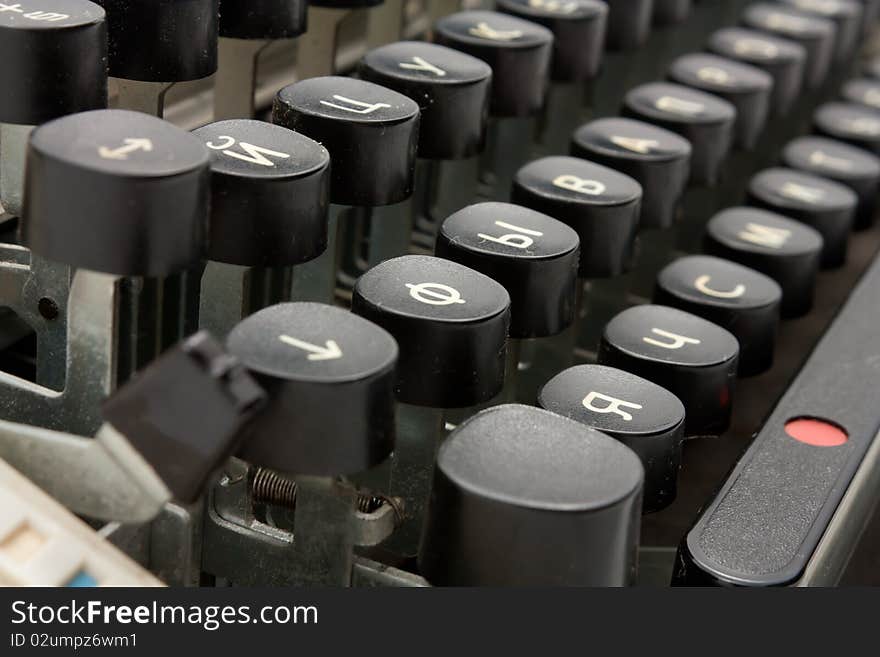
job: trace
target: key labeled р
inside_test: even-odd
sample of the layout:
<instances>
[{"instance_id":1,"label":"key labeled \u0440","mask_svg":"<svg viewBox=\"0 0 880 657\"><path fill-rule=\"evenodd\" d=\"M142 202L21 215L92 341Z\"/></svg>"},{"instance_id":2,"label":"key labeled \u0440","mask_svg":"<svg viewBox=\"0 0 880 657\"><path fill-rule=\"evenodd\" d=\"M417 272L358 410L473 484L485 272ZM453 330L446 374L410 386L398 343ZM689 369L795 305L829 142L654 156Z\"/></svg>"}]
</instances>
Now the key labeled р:
<instances>
[{"instance_id":1,"label":"key labeled \u0440","mask_svg":"<svg viewBox=\"0 0 880 657\"><path fill-rule=\"evenodd\" d=\"M685 409L681 402L675 395L654 383L625 371L601 365L579 365L562 371L548 382L540 392L538 400L540 407L577 421L615 438L634 451L641 459L645 472L643 512L648 513L661 510L673 502L676 496L678 472L680 468Z\"/></svg>"},{"instance_id":2,"label":"key labeled \u0440","mask_svg":"<svg viewBox=\"0 0 880 657\"><path fill-rule=\"evenodd\" d=\"M419 559L419 571L434 586L624 586L634 582L644 472L638 457L627 446L583 424L544 410L522 405L500 405L479 413L458 426L439 448Z\"/></svg>"},{"instance_id":3,"label":"key labeled \u0440","mask_svg":"<svg viewBox=\"0 0 880 657\"><path fill-rule=\"evenodd\" d=\"M227 341L228 350L244 364L268 394L267 406L254 421L239 454L249 462L294 474L329 476L361 472L385 460L394 448L394 372L399 350L394 338L381 328L345 310L318 303L301 302L278 304L262 310L242 321L230 334Z\"/></svg>"}]
</instances>

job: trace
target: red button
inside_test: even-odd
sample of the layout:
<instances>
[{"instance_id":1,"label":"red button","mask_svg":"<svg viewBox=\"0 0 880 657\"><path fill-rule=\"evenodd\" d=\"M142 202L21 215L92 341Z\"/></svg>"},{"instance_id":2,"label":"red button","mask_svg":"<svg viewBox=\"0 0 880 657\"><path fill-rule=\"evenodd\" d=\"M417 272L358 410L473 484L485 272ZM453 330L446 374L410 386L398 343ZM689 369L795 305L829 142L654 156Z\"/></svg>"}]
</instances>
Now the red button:
<instances>
[{"instance_id":1,"label":"red button","mask_svg":"<svg viewBox=\"0 0 880 657\"><path fill-rule=\"evenodd\" d=\"M827 421L815 418L795 418L786 422L785 431L791 437L805 444L822 447L830 447L842 445L848 440L848 434L840 427Z\"/></svg>"}]
</instances>

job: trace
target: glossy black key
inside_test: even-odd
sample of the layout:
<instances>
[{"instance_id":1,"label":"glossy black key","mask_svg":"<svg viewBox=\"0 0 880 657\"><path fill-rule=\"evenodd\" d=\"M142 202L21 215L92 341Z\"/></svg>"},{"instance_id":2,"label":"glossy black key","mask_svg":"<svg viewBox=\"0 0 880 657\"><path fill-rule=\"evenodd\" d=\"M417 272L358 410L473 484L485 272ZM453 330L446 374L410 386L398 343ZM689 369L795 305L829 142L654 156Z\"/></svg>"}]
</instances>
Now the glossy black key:
<instances>
[{"instance_id":1,"label":"glossy black key","mask_svg":"<svg viewBox=\"0 0 880 657\"><path fill-rule=\"evenodd\" d=\"M542 388L538 400L541 407L596 429L620 441L634 451L640 458L645 471L643 502L643 513L661 510L673 502L676 496L678 474L680 466L685 410L680 400L667 390L643 378L622 370L601 365L581 365L561 371Z\"/></svg>"},{"instance_id":2,"label":"glossy black key","mask_svg":"<svg viewBox=\"0 0 880 657\"><path fill-rule=\"evenodd\" d=\"M835 53L835 60L842 63L852 56L860 41L862 36L863 3L859 0L780 0L781 3L792 7L806 14L831 20L836 24Z\"/></svg>"},{"instance_id":3,"label":"glossy black key","mask_svg":"<svg viewBox=\"0 0 880 657\"><path fill-rule=\"evenodd\" d=\"M730 261L710 256L687 256L678 259L663 269L658 275L653 301L658 304L672 306L708 319L731 332L739 340L740 352L738 371L740 376L752 376L768 369L772 366L782 295L781 288L773 279L756 271Z\"/></svg>"},{"instance_id":4,"label":"glossy black key","mask_svg":"<svg viewBox=\"0 0 880 657\"><path fill-rule=\"evenodd\" d=\"M858 206L856 211L855 228L865 228L873 223L877 194L880 187L880 159L862 149L834 140L821 137L800 137L787 144L782 154L782 161L786 166L804 171L836 181L851 188L858 196Z\"/></svg>"},{"instance_id":5,"label":"glossy black key","mask_svg":"<svg viewBox=\"0 0 880 657\"><path fill-rule=\"evenodd\" d=\"M641 85L631 90L625 97L622 111L622 115L655 124L679 134L690 142L692 147L690 182L701 185L713 185L718 181L724 161L733 142L736 116L736 108L727 101L716 96L681 85L657 82Z\"/></svg>"},{"instance_id":6,"label":"glossy black key","mask_svg":"<svg viewBox=\"0 0 880 657\"><path fill-rule=\"evenodd\" d=\"M306 31L307 23L306 15L309 3L317 6L318 2L306 2L302 0L223 0L219 18L219 35L223 37L252 40L284 39L296 37Z\"/></svg>"},{"instance_id":7,"label":"glossy black key","mask_svg":"<svg viewBox=\"0 0 880 657\"><path fill-rule=\"evenodd\" d=\"M757 3L746 8L743 14L742 21L745 26L770 33L794 41L806 49L805 76L804 82L807 89L816 89L826 80L834 54L836 34L836 25L827 19L809 15L781 4Z\"/></svg>"},{"instance_id":8,"label":"glossy black key","mask_svg":"<svg viewBox=\"0 0 880 657\"><path fill-rule=\"evenodd\" d=\"M736 109L735 142L738 147L749 150L755 147L764 128L769 111L773 80L769 74L755 67L716 55L695 53L681 56L672 62L668 74L670 79L678 83L705 91L721 97L730 102Z\"/></svg>"},{"instance_id":9,"label":"glossy black key","mask_svg":"<svg viewBox=\"0 0 880 657\"><path fill-rule=\"evenodd\" d=\"M310 137L327 148L331 157L331 201L340 205L372 206L385 205L403 200L411 194L418 136L419 109L417 104L408 97L376 84L350 78L329 76L300 81L279 91L273 107L273 122Z\"/></svg>"},{"instance_id":10,"label":"glossy black key","mask_svg":"<svg viewBox=\"0 0 880 657\"><path fill-rule=\"evenodd\" d=\"M95 0L106 9L109 32L109 72L111 76L131 80L161 82L192 80L207 77L217 69L218 10L219 0Z\"/></svg>"},{"instance_id":11,"label":"glossy black key","mask_svg":"<svg viewBox=\"0 0 880 657\"><path fill-rule=\"evenodd\" d=\"M245 319L231 333L227 341L229 351L247 367L269 396L266 407L255 420L240 451L241 456L252 463L295 474L328 476L360 472L385 460L394 448L394 372L398 354L396 342L385 330L345 310L317 303L285 303L266 308Z\"/></svg>"},{"instance_id":12,"label":"glossy black key","mask_svg":"<svg viewBox=\"0 0 880 657\"><path fill-rule=\"evenodd\" d=\"M786 115L801 93L805 73L806 51L803 46L787 39L781 38L756 30L732 27L720 29L711 35L707 44L708 50L724 57L737 60L766 71L773 79L770 104L773 115Z\"/></svg>"},{"instance_id":13,"label":"glossy black key","mask_svg":"<svg viewBox=\"0 0 880 657\"><path fill-rule=\"evenodd\" d=\"M841 98L846 101L866 106L876 110L880 110L880 80L864 77L849 80L842 85L841 90Z\"/></svg>"},{"instance_id":14,"label":"glossy black key","mask_svg":"<svg viewBox=\"0 0 880 657\"><path fill-rule=\"evenodd\" d=\"M201 331L165 353L112 395L102 406L103 417L112 427L122 434L159 475L176 499L189 503L195 502L209 477L234 453L242 439L245 427L265 401L265 393L237 360L226 353L210 335Z\"/></svg>"},{"instance_id":15,"label":"glossy black key","mask_svg":"<svg viewBox=\"0 0 880 657\"><path fill-rule=\"evenodd\" d=\"M445 220L439 232L436 247L436 255L459 263L480 272L502 284L508 291L511 301L510 337L519 339L551 336L560 332L570 325L574 319L579 247L578 235L569 226L546 215L523 207L506 203L487 202L466 207Z\"/></svg>"},{"instance_id":16,"label":"glossy black key","mask_svg":"<svg viewBox=\"0 0 880 657\"><path fill-rule=\"evenodd\" d=\"M483 60L493 69L490 112L493 116L508 117L533 115L541 108L550 70L553 41L553 34L541 25L499 12L471 11L456 13L441 19L434 25L434 38L437 43L456 49Z\"/></svg>"},{"instance_id":17,"label":"glossy black key","mask_svg":"<svg viewBox=\"0 0 880 657\"><path fill-rule=\"evenodd\" d=\"M604 49L608 7L605 3L597 0L498 0L497 5L498 10L544 26L552 32L554 37L551 70L551 79L555 81L575 82L589 80L598 74Z\"/></svg>"},{"instance_id":18,"label":"glossy black key","mask_svg":"<svg viewBox=\"0 0 880 657\"><path fill-rule=\"evenodd\" d=\"M788 168L771 168L758 173L749 181L748 196L750 204L770 210L810 225L822 235L824 242L822 257L822 267L837 267L845 263L849 236L852 229L858 200L856 194L850 188L828 179Z\"/></svg>"},{"instance_id":19,"label":"glossy black key","mask_svg":"<svg viewBox=\"0 0 880 657\"><path fill-rule=\"evenodd\" d=\"M646 122L623 118L603 118L582 125L572 136L571 147L572 155L613 168L631 177L641 185L643 193L639 223L639 229L666 228L672 225L680 199L685 190L690 173L691 147L689 142L677 134Z\"/></svg>"},{"instance_id":20,"label":"glossy black key","mask_svg":"<svg viewBox=\"0 0 880 657\"><path fill-rule=\"evenodd\" d=\"M644 471L637 456L627 447L600 432L550 412L521 405L501 405L481 412L458 427L440 447L435 468L431 495L419 560L420 572L435 586L518 586L625 585L633 583Z\"/></svg>"},{"instance_id":21,"label":"glossy black key","mask_svg":"<svg viewBox=\"0 0 880 657\"><path fill-rule=\"evenodd\" d=\"M0 11L0 61L4 62L0 76L0 123L36 125L64 115L107 107L107 32L104 9L87 0L60 0L41 6L32 0L23 3L5 4Z\"/></svg>"},{"instance_id":22,"label":"glossy black key","mask_svg":"<svg viewBox=\"0 0 880 657\"><path fill-rule=\"evenodd\" d=\"M579 274L580 278L604 278L618 275L628 269L638 223L642 193L641 186L633 179L612 169L577 158L557 156L534 160L517 171L511 198L513 202L550 216L570 226L579 236L581 247Z\"/></svg>"},{"instance_id":23,"label":"glossy black key","mask_svg":"<svg viewBox=\"0 0 880 657\"><path fill-rule=\"evenodd\" d=\"M209 199L209 156L202 142L193 135L147 114L118 110L99 110L62 117L39 127L31 136L28 150L22 237L31 250L53 261L102 272L124 275L165 275L182 269L198 261L204 253Z\"/></svg>"},{"instance_id":24,"label":"glossy black key","mask_svg":"<svg viewBox=\"0 0 880 657\"><path fill-rule=\"evenodd\" d=\"M646 304L633 307L618 314L605 327L598 354L599 363L628 371L655 383L675 395L683 404L686 410L685 435L692 437L722 434L729 427L739 356L739 343L731 333L716 324L690 313L667 306Z\"/></svg>"},{"instance_id":25,"label":"glossy black key","mask_svg":"<svg viewBox=\"0 0 880 657\"><path fill-rule=\"evenodd\" d=\"M781 317L786 318L797 317L806 314L812 307L823 242L821 235L814 229L805 224L765 210L746 207L736 207L727 209L715 215L707 224L703 250L708 254L733 261L765 274L777 282L782 290Z\"/></svg>"},{"instance_id":26,"label":"glossy black key","mask_svg":"<svg viewBox=\"0 0 880 657\"><path fill-rule=\"evenodd\" d=\"M613 0L608 2L609 8L606 42L609 50L633 50L643 45L650 34L655 0Z\"/></svg>"},{"instance_id":27,"label":"glossy black key","mask_svg":"<svg viewBox=\"0 0 880 657\"><path fill-rule=\"evenodd\" d=\"M208 246L208 258L215 261L246 266L269 266L294 265L313 259L323 252L327 244L327 220L330 156L325 148L311 139L282 127L259 121L242 119L215 122L193 132L211 152L211 216Z\"/></svg>"},{"instance_id":28,"label":"glossy black key","mask_svg":"<svg viewBox=\"0 0 880 657\"><path fill-rule=\"evenodd\" d=\"M359 73L363 79L384 86L410 98L418 104L421 111L418 144L418 156L425 159L446 160L465 158L476 154L483 148L492 70L486 63L465 53L442 46L424 42L406 41L387 45L368 52L360 63Z\"/></svg>"},{"instance_id":29,"label":"glossy black key","mask_svg":"<svg viewBox=\"0 0 880 657\"><path fill-rule=\"evenodd\" d=\"M813 119L814 128L817 133L855 145L880 156L880 113L873 109L860 104L841 102L828 102L816 109Z\"/></svg>"},{"instance_id":30,"label":"glossy black key","mask_svg":"<svg viewBox=\"0 0 880 657\"><path fill-rule=\"evenodd\" d=\"M482 274L455 262L427 256L404 256L383 262L359 278L354 288L352 311L383 327L393 335L400 346L396 391L399 401L409 404L439 408L465 407L489 400L501 390L504 377L505 342L510 318L510 297L502 285Z\"/></svg>"}]
</instances>

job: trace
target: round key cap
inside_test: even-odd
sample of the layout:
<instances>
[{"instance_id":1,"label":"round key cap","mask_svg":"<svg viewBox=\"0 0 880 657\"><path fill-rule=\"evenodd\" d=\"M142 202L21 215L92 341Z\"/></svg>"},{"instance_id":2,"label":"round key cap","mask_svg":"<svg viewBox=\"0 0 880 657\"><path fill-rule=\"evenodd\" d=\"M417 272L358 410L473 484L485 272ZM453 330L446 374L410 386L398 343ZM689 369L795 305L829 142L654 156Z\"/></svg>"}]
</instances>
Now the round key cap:
<instances>
[{"instance_id":1,"label":"round key cap","mask_svg":"<svg viewBox=\"0 0 880 657\"><path fill-rule=\"evenodd\" d=\"M806 14L832 20L836 26L836 32L834 57L837 62L844 62L851 56L858 45L862 35L863 4L858 0L779 0L783 4L788 5Z\"/></svg>"},{"instance_id":2,"label":"round key cap","mask_svg":"<svg viewBox=\"0 0 880 657\"><path fill-rule=\"evenodd\" d=\"M629 268L639 217L642 192L640 185L630 177L601 165L573 157L554 156L538 159L525 165L516 173L511 198L513 202L550 216L570 226L579 236L581 247L579 274L580 278L602 278L616 276Z\"/></svg>"},{"instance_id":3,"label":"round key cap","mask_svg":"<svg viewBox=\"0 0 880 657\"><path fill-rule=\"evenodd\" d=\"M738 146L744 149L752 149L756 144L766 123L773 83L772 77L761 69L713 54L686 54L674 60L669 70L669 76L673 81L717 95L730 102L736 109L735 139Z\"/></svg>"},{"instance_id":4,"label":"round key cap","mask_svg":"<svg viewBox=\"0 0 880 657\"><path fill-rule=\"evenodd\" d=\"M109 72L111 76L131 80L163 82L192 80L207 77L217 70L218 0L95 0L106 9L109 32Z\"/></svg>"},{"instance_id":5,"label":"round key cap","mask_svg":"<svg viewBox=\"0 0 880 657\"><path fill-rule=\"evenodd\" d=\"M254 421L239 455L252 463L291 473L324 476L349 474L365 470L385 460L394 448L394 371L399 351L394 338L381 328L343 309L319 303L280 303L255 313L238 324L227 339L229 352L245 365L269 396L267 406Z\"/></svg>"},{"instance_id":6,"label":"round key cap","mask_svg":"<svg viewBox=\"0 0 880 657\"><path fill-rule=\"evenodd\" d=\"M685 436L719 435L729 427L740 345L732 334L718 325L692 314L671 307L647 304L633 307L618 314L605 327L598 354L599 363L631 372L660 386L675 395L685 406Z\"/></svg>"},{"instance_id":7,"label":"round key cap","mask_svg":"<svg viewBox=\"0 0 880 657\"><path fill-rule=\"evenodd\" d=\"M736 337L740 344L739 375L748 376L763 372L772 365L782 292L780 286L770 277L733 262L710 256L689 256L680 258L659 272L653 299L654 303L675 307L705 318L728 330Z\"/></svg>"},{"instance_id":8,"label":"round key cap","mask_svg":"<svg viewBox=\"0 0 880 657\"><path fill-rule=\"evenodd\" d=\"M92 270L121 275L165 275L189 266L203 255L209 200L209 160L207 150L195 136L157 118L141 113L119 110L99 110L66 116L38 127L32 135L28 147L22 231L23 241L36 253L54 261Z\"/></svg>"},{"instance_id":9,"label":"round key cap","mask_svg":"<svg viewBox=\"0 0 880 657\"><path fill-rule=\"evenodd\" d=\"M836 267L845 263L849 234L852 228L857 204L857 197L851 189L831 180L792 169L782 168L770 168L755 174L748 184L748 196L750 204L770 210L810 225L822 235L824 242L822 257L822 267Z\"/></svg>"},{"instance_id":10,"label":"round key cap","mask_svg":"<svg viewBox=\"0 0 880 657\"><path fill-rule=\"evenodd\" d=\"M459 51L426 42L404 41L380 47L367 53L360 64L360 74L363 79L382 85L414 100L421 110L418 144L418 156L425 159L448 160L470 157L481 151L484 143L492 70L485 62Z\"/></svg>"},{"instance_id":11,"label":"round key cap","mask_svg":"<svg viewBox=\"0 0 880 657\"><path fill-rule=\"evenodd\" d=\"M654 0L615 0L608 3L609 7L608 23L606 39L607 48L614 51L627 50L633 50L643 45L650 34Z\"/></svg>"},{"instance_id":12,"label":"round key cap","mask_svg":"<svg viewBox=\"0 0 880 657\"><path fill-rule=\"evenodd\" d=\"M376 84L351 78L329 76L303 80L283 88L276 96L273 109L273 122L310 137L327 148L331 157L331 202L351 206L379 206L399 202L411 196L418 136L419 106L408 97Z\"/></svg>"},{"instance_id":13,"label":"round key cap","mask_svg":"<svg viewBox=\"0 0 880 657\"><path fill-rule=\"evenodd\" d=\"M691 145L687 140L672 132L645 122L622 118L605 118L589 122L576 130L572 137L571 154L612 168L630 176L641 185L643 194L639 224L639 228L666 228L673 223L679 200L685 189L690 171Z\"/></svg>"},{"instance_id":14,"label":"round key cap","mask_svg":"<svg viewBox=\"0 0 880 657\"><path fill-rule=\"evenodd\" d=\"M841 90L841 97L846 101L869 107L876 110L880 110L880 80L868 78L856 78L845 82Z\"/></svg>"},{"instance_id":15,"label":"round key cap","mask_svg":"<svg viewBox=\"0 0 880 657\"><path fill-rule=\"evenodd\" d=\"M690 13L692 8L692 0L654 0L652 20L653 24L657 26L663 26L677 24L686 20Z\"/></svg>"},{"instance_id":16,"label":"round key cap","mask_svg":"<svg viewBox=\"0 0 880 657\"><path fill-rule=\"evenodd\" d=\"M846 142L880 155L880 113L866 106L853 103L831 102L821 105L814 114L813 121L815 131L820 134Z\"/></svg>"},{"instance_id":17,"label":"round key cap","mask_svg":"<svg viewBox=\"0 0 880 657\"><path fill-rule=\"evenodd\" d=\"M498 0L497 5L498 10L547 27L554 35L551 75L552 80L571 82L587 80L597 76L600 66L604 47L608 8L606 4L597 0Z\"/></svg>"},{"instance_id":18,"label":"round key cap","mask_svg":"<svg viewBox=\"0 0 880 657\"><path fill-rule=\"evenodd\" d=\"M511 301L510 338L534 338L555 335L572 324L574 317L579 248L578 234L566 225L544 214L514 204L487 202L466 207L447 218L442 225L437 238L436 255L459 263L482 273L502 284L508 291Z\"/></svg>"},{"instance_id":19,"label":"round key cap","mask_svg":"<svg viewBox=\"0 0 880 657\"><path fill-rule=\"evenodd\" d=\"M640 461L631 450L606 435L567 418L540 409L518 405L501 405L481 412L460 425L439 448L419 560L420 572L435 586L621 586L633 583L644 473Z\"/></svg>"},{"instance_id":20,"label":"round key cap","mask_svg":"<svg viewBox=\"0 0 880 657\"><path fill-rule=\"evenodd\" d=\"M298 36L306 31L308 5L317 3L300 0L222 0L219 24L219 36L240 39L284 39Z\"/></svg>"},{"instance_id":21,"label":"round key cap","mask_svg":"<svg viewBox=\"0 0 880 657\"><path fill-rule=\"evenodd\" d=\"M680 400L667 390L645 379L625 371L601 365L581 365L566 369L551 379L540 392L538 402L541 407L601 431L626 445L639 456L645 471L643 512L648 513L663 509L674 501L677 491L677 480L680 467L685 410Z\"/></svg>"},{"instance_id":22,"label":"round key cap","mask_svg":"<svg viewBox=\"0 0 880 657\"><path fill-rule=\"evenodd\" d=\"M493 72L490 99L490 114L500 117L528 116L537 112L542 106L550 70L553 40L553 34L541 25L502 13L483 11L465 11L441 18L434 26L434 38L436 42L481 59L491 67Z\"/></svg>"},{"instance_id":23,"label":"round key cap","mask_svg":"<svg viewBox=\"0 0 880 657\"><path fill-rule=\"evenodd\" d=\"M708 254L733 261L765 274L777 282L782 290L781 316L785 318L796 317L806 314L812 307L816 279L823 243L821 235L811 227L778 214L755 208L738 207L726 209L712 217L706 227L704 251Z\"/></svg>"},{"instance_id":24,"label":"round key cap","mask_svg":"<svg viewBox=\"0 0 880 657\"><path fill-rule=\"evenodd\" d=\"M324 147L309 138L276 125L252 120L229 120L210 124L193 132L211 152L211 216L207 258L215 261L248 266L279 266L300 264L319 256L326 249L330 156Z\"/></svg>"},{"instance_id":25,"label":"round key cap","mask_svg":"<svg viewBox=\"0 0 880 657\"><path fill-rule=\"evenodd\" d=\"M718 180L722 166L733 141L736 110L727 100L682 85L658 82L641 85L631 90L625 97L622 110L622 115L656 124L679 134L689 141L692 147L691 164L691 183L703 185L713 185Z\"/></svg>"},{"instance_id":26,"label":"round key cap","mask_svg":"<svg viewBox=\"0 0 880 657\"><path fill-rule=\"evenodd\" d=\"M770 104L771 112L777 115L785 115L801 93L805 71L806 51L804 47L790 40L776 37L756 30L737 28L725 28L715 32L711 35L707 45L708 50L724 57L742 62L763 70L773 78Z\"/></svg>"},{"instance_id":27,"label":"round key cap","mask_svg":"<svg viewBox=\"0 0 880 657\"><path fill-rule=\"evenodd\" d=\"M827 76L833 58L836 34L835 24L827 19L806 14L781 4L765 3L757 3L746 7L741 21L748 27L770 33L793 41L803 46L806 51L805 74L805 84L808 89L815 89L821 85Z\"/></svg>"},{"instance_id":28,"label":"round key cap","mask_svg":"<svg viewBox=\"0 0 880 657\"><path fill-rule=\"evenodd\" d=\"M471 406L489 400L501 390L504 378L505 346L510 314L510 297L503 286L484 275L460 264L428 256L404 256L382 262L359 278L353 292L352 311L382 326L395 337L400 347L400 360L397 373L396 391L398 400L409 404L439 408L450 408Z\"/></svg>"},{"instance_id":29,"label":"round key cap","mask_svg":"<svg viewBox=\"0 0 880 657\"><path fill-rule=\"evenodd\" d=\"M31 2L0 4L0 60L3 64L0 73L0 122L27 125L36 125L64 115L106 107L107 101L107 37L104 9L87 0L60 0L40 6Z\"/></svg>"},{"instance_id":30,"label":"round key cap","mask_svg":"<svg viewBox=\"0 0 880 657\"><path fill-rule=\"evenodd\" d=\"M783 151L782 160L786 166L836 181L852 189L858 197L858 206L856 211L855 228L865 228L873 223L877 194L880 187L880 159L864 150L835 140L818 137L801 137L790 142Z\"/></svg>"}]
</instances>

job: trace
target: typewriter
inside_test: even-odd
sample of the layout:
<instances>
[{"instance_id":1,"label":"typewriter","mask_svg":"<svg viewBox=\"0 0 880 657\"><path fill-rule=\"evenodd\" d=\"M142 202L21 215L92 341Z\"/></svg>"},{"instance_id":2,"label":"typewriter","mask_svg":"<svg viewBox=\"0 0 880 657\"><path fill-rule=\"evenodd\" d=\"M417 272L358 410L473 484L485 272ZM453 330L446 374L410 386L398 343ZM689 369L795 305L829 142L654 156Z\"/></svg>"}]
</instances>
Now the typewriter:
<instances>
[{"instance_id":1,"label":"typewriter","mask_svg":"<svg viewBox=\"0 0 880 657\"><path fill-rule=\"evenodd\" d=\"M0 582L7 585L288 586L375 587L481 586L816 586L880 584L880 439L880 229L876 221L880 176L880 0L23 0L0 4Z\"/></svg>"}]
</instances>

